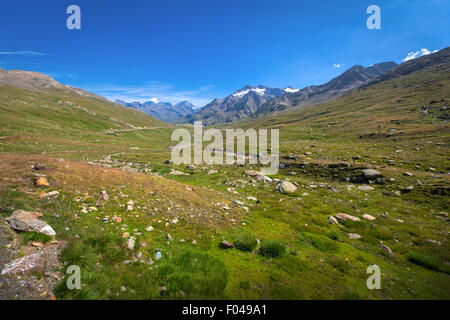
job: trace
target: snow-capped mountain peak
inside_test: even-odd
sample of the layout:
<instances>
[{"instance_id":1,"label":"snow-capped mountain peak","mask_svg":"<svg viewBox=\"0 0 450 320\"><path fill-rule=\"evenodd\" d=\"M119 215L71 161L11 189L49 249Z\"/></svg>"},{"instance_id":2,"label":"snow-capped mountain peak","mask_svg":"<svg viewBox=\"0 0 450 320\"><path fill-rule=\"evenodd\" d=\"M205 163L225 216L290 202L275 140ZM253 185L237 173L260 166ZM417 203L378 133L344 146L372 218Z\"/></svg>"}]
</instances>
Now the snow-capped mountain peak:
<instances>
[{"instance_id":1,"label":"snow-capped mountain peak","mask_svg":"<svg viewBox=\"0 0 450 320\"><path fill-rule=\"evenodd\" d=\"M264 95L266 90L265 88L251 88L249 89L241 90L233 94L233 98L234 97L240 98L244 96L250 92L254 92L260 95Z\"/></svg>"},{"instance_id":2,"label":"snow-capped mountain peak","mask_svg":"<svg viewBox=\"0 0 450 320\"><path fill-rule=\"evenodd\" d=\"M158 99L155 97L151 99L148 101L155 103L155 104L159 103Z\"/></svg>"}]
</instances>

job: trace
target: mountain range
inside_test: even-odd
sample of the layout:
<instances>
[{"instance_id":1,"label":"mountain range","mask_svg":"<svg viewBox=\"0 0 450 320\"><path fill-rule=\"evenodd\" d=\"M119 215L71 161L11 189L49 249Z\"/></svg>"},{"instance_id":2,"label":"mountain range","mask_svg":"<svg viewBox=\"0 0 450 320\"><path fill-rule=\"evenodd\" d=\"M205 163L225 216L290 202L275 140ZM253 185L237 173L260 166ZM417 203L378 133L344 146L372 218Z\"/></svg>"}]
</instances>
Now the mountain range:
<instances>
[{"instance_id":1,"label":"mountain range","mask_svg":"<svg viewBox=\"0 0 450 320\"><path fill-rule=\"evenodd\" d=\"M355 89L397 66L396 62L384 62L366 68L359 65L354 66L341 75L322 85L316 86L310 86L300 90L295 88L289 87L282 89L271 88L261 85L256 87L248 85L238 90L224 99L216 99L198 111L184 118L179 122L186 122L191 123L200 120L207 125L230 122L247 118L269 114L294 107L302 107L322 103L339 97L350 91Z\"/></svg>"},{"instance_id":2,"label":"mountain range","mask_svg":"<svg viewBox=\"0 0 450 320\"><path fill-rule=\"evenodd\" d=\"M149 101L143 103L137 102L133 102L129 103L120 100L116 100L115 103L117 103L127 107L130 107L143 112L156 118L166 122L174 122L182 118L190 115L194 113L196 107L188 101L183 101L176 104L172 104L168 102L159 102L155 97Z\"/></svg>"},{"instance_id":3,"label":"mountain range","mask_svg":"<svg viewBox=\"0 0 450 320\"><path fill-rule=\"evenodd\" d=\"M299 89L288 87L283 89L266 87L261 85L255 86L248 85L236 91L224 99L219 99L217 98L207 105L193 114L189 115L179 122L192 122L201 120L204 124L209 125L221 122L230 122L246 118L256 113L263 104L274 98L287 94L298 92Z\"/></svg>"}]
</instances>

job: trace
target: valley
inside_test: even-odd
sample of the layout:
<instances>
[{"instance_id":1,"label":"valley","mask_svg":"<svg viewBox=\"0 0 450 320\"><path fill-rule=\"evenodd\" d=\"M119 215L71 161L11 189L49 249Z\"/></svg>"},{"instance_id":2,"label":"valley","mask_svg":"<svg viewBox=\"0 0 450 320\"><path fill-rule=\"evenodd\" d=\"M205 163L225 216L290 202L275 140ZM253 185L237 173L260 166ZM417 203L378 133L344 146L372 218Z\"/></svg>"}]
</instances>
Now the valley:
<instances>
[{"instance_id":1,"label":"valley","mask_svg":"<svg viewBox=\"0 0 450 320\"><path fill-rule=\"evenodd\" d=\"M0 275L0 296L12 299L25 298L21 285L26 286L40 299L402 299L448 299L450 295L449 217L450 166L448 110L450 98L450 69L448 49L414 61L414 70L377 80L370 86L359 86L313 105L294 102L291 107L255 117L232 118L233 122L217 121L214 128L272 128L280 130L280 170L270 178L260 174L259 165L174 165L171 161L171 134L175 128L193 129L189 124L168 124L128 107L59 87L39 88L0 84L0 215L4 220L18 210L43 213L41 219L54 229L56 236L10 230L0 237L1 249L8 258L0 268L14 260L61 245L59 264L48 269L34 268L19 280L15 274ZM82 274L80 291L67 289L68 265L79 265ZM374 264L381 269L381 289L369 290L367 286L367 268ZM5 220L1 228L10 229ZM48 183L36 183L43 177ZM301 95L301 90L287 95ZM250 89L246 94L259 95Z\"/></svg>"}]
</instances>

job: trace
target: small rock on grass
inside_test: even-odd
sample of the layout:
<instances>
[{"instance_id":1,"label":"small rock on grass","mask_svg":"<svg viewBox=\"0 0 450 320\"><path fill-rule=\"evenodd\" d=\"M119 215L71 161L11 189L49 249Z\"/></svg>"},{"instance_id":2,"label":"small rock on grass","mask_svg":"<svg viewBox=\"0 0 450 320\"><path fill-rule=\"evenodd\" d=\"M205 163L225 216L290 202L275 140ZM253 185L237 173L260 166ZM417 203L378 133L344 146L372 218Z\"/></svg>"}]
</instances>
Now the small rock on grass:
<instances>
[{"instance_id":1,"label":"small rock on grass","mask_svg":"<svg viewBox=\"0 0 450 320\"><path fill-rule=\"evenodd\" d=\"M376 218L368 214L364 214L362 217L365 219L366 219L370 221L372 221L376 220Z\"/></svg>"},{"instance_id":2,"label":"small rock on grass","mask_svg":"<svg viewBox=\"0 0 450 320\"><path fill-rule=\"evenodd\" d=\"M395 257L395 256L392 250L388 247L384 245L380 245L381 250L382 249L388 253L393 257Z\"/></svg>"},{"instance_id":3,"label":"small rock on grass","mask_svg":"<svg viewBox=\"0 0 450 320\"><path fill-rule=\"evenodd\" d=\"M339 224L338 220L334 217L333 216L329 216L327 219L328 222L332 224Z\"/></svg>"},{"instance_id":4,"label":"small rock on grass","mask_svg":"<svg viewBox=\"0 0 450 320\"><path fill-rule=\"evenodd\" d=\"M232 243L228 241L224 240L225 241L222 241L220 246L222 247L220 248L227 249L233 249L234 247Z\"/></svg>"},{"instance_id":5,"label":"small rock on grass","mask_svg":"<svg viewBox=\"0 0 450 320\"><path fill-rule=\"evenodd\" d=\"M356 221L360 221L360 218L346 214L342 213L339 213L335 215L335 218L339 220L347 220Z\"/></svg>"},{"instance_id":6,"label":"small rock on grass","mask_svg":"<svg viewBox=\"0 0 450 320\"><path fill-rule=\"evenodd\" d=\"M294 193L297 189L297 187L295 185L288 181L284 181L278 185L277 190L278 192L283 193Z\"/></svg>"},{"instance_id":7,"label":"small rock on grass","mask_svg":"<svg viewBox=\"0 0 450 320\"><path fill-rule=\"evenodd\" d=\"M45 193L45 192L39 197L43 198L56 198L58 197L60 193L57 191L53 191L51 192Z\"/></svg>"},{"instance_id":8,"label":"small rock on grass","mask_svg":"<svg viewBox=\"0 0 450 320\"><path fill-rule=\"evenodd\" d=\"M39 177L37 178L36 178L34 182L36 187L49 187L50 185L46 177Z\"/></svg>"},{"instance_id":9,"label":"small rock on grass","mask_svg":"<svg viewBox=\"0 0 450 320\"><path fill-rule=\"evenodd\" d=\"M363 186L359 186L358 189L361 191L371 191L375 190L375 188L370 186L364 185Z\"/></svg>"}]
</instances>

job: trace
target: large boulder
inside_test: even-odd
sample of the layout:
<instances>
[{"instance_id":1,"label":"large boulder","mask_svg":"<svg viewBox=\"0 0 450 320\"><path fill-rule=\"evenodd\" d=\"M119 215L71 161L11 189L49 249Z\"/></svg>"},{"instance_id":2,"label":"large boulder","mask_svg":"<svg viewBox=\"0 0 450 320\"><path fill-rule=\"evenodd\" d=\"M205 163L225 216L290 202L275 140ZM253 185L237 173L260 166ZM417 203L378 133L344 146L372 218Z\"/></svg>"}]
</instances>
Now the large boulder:
<instances>
[{"instance_id":1,"label":"large boulder","mask_svg":"<svg viewBox=\"0 0 450 320\"><path fill-rule=\"evenodd\" d=\"M16 230L28 232L32 231L52 236L56 235L56 233L50 225L43 221L39 219L42 215L41 213L37 212L29 212L22 210L15 210L10 217L6 218L6 220L12 228Z\"/></svg>"},{"instance_id":2,"label":"large boulder","mask_svg":"<svg viewBox=\"0 0 450 320\"><path fill-rule=\"evenodd\" d=\"M288 181L284 181L280 183L277 188L277 191L281 193L294 193L297 189L297 187L295 185Z\"/></svg>"}]
</instances>

